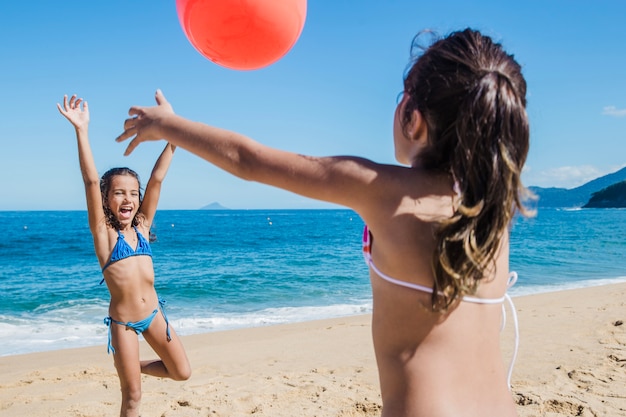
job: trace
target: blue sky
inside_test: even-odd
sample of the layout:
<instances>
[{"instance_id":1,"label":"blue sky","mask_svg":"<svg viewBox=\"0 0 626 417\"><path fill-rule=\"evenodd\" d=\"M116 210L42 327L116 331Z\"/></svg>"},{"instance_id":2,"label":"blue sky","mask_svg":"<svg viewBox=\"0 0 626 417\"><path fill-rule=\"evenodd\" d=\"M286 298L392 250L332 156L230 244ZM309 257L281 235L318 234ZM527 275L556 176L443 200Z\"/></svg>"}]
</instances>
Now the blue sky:
<instances>
[{"instance_id":1,"label":"blue sky","mask_svg":"<svg viewBox=\"0 0 626 417\"><path fill-rule=\"evenodd\" d=\"M0 48L3 98L0 102L0 210L85 210L85 205L73 129L54 107L64 94L76 93L88 100L91 113L90 138L100 173L114 166L131 166L146 180L163 143L144 144L129 157L122 156L126 145L114 143L130 105L153 105L154 90L161 88L178 113L189 118L242 132L266 144L299 153L318 155L353 154L386 163L394 163L391 125L412 38L420 30L430 28L442 34L467 27L477 28L503 44L521 63L528 85L528 109L531 125L531 148L524 177L525 185L573 187L626 166L626 1L533 0L521 2L449 0L309 0L305 27L295 47L277 63L256 71L233 71L214 64L194 50L179 25L174 0L151 0L65 1L34 0L5 2L0 6ZM329 205L230 176L181 149L176 154L162 193L160 209L195 209L216 201L227 207L239 209L276 208L321 208Z\"/></svg>"}]
</instances>

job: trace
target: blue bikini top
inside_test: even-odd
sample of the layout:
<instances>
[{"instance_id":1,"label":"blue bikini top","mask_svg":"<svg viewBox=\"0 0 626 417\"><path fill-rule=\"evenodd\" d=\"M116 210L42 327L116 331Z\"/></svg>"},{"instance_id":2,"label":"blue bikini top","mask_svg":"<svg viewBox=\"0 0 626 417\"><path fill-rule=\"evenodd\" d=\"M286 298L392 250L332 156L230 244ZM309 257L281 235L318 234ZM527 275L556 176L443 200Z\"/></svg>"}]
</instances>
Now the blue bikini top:
<instances>
[{"instance_id":1,"label":"blue bikini top","mask_svg":"<svg viewBox=\"0 0 626 417\"><path fill-rule=\"evenodd\" d=\"M152 256L151 248L149 243L138 230L135 226L133 226L138 238L137 248L133 249L126 241L123 234L118 229L118 239L113 249L109 260L102 269L102 272L112 264L120 260L133 256L137 256L141 255Z\"/></svg>"}]
</instances>

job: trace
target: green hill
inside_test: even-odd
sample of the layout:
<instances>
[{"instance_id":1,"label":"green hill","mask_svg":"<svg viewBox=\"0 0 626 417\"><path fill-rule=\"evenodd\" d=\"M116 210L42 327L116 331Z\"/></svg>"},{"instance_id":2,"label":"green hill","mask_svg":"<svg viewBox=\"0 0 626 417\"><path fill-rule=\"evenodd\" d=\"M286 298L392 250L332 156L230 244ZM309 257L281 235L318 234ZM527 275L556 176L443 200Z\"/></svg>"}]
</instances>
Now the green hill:
<instances>
[{"instance_id":1,"label":"green hill","mask_svg":"<svg viewBox=\"0 0 626 417\"><path fill-rule=\"evenodd\" d=\"M622 181L605 188L600 191L594 193L588 202L582 208L626 208L626 181Z\"/></svg>"},{"instance_id":2,"label":"green hill","mask_svg":"<svg viewBox=\"0 0 626 417\"><path fill-rule=\"evenodd\" d=\"M626 167L612 173L595 179L581 186L572 189L558 188L546 188L531 186L528 188L539 197L537 204L538 207L570 208L577 208L582 207L588 203L593 194L598 192L612 185L626 180Z\"/></svg>"}]
</instances>

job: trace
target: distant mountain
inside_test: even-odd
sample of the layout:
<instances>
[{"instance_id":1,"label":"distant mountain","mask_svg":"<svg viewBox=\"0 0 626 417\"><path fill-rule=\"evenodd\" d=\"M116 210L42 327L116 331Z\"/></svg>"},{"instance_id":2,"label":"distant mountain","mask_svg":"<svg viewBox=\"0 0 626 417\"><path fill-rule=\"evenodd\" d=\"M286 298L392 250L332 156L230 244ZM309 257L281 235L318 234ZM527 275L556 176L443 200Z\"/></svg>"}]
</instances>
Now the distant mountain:
<instances>
[{"instance_id":1,"label":"distant mountain","mask_svg":"<svg viewBox=\"0 0 626 417\"><path fill-rule=\"evenodd\" d=\"M626 167L612 173L598 178L578 187L572 189L558 188L545 188L533 186L528 187L539 197L537 204L538 207L550 207L571 208L582 207L589 201L593 194L619 182L626 180Z\"/></svg>"},{"instance_id":2,"label":"distant mountain","mask_svg":"<svg viewBox=\"0 0 626 417\"><path fill-rule=\"evenodd\" d=\"M201 206L201 210L231 210L228 208L223 206L217 202L214 202L210 204L202 207Z\"/></svg>"},{"instance_id":3,"label":"distant mountain","mask_svg":"<svg viewBox=\"0 0 626 417\"><path fill-rule=\"evenodd\" d=\"M622 181L594 193L587 204L582 207L584 208L626 208L626 181Z\"/></svg>"}]
</instances>

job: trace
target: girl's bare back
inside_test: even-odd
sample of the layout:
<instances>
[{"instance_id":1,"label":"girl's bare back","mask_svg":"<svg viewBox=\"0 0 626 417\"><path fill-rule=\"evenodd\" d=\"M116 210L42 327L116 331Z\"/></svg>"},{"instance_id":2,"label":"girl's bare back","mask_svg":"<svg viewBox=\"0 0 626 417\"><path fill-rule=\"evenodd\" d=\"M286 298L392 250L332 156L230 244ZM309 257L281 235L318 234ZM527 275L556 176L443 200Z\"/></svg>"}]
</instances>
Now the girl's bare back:
<instances>
[{"instance_id":1,"label":"girl's bare back","mask_svg":"<svg viewBox=\"0 0 626 417\"><path fill-rule=\"evenodd\" d=\"M395 208L390 207L388 214L377 213L368 225L369 248L371 252L370 274L373 296L372 334L378 364L382 398L384 403L383 416L515 416L515 409L506 382L506 369L500 350L500 328L502 320L502 303L488 304L460 301L448 313L433 312L431 294L426 291L433 288L434 280L431 267L435 242L432 232L442 218L454 214L455 195L449 178L408 169L407 175L421 177L419 183L430 185L423 187L412 187L408 190L394 190L399 194L394 198L389 195L388 200L401 202ZM474 296L486 300L501 298L506 293L508 278L508 239L504 239L496 261L496 266ZM419 178L413 178L402 183L409 184ZM393 185L386 185L387 190L394 191Z\"/></svg>"}]
</instances>

